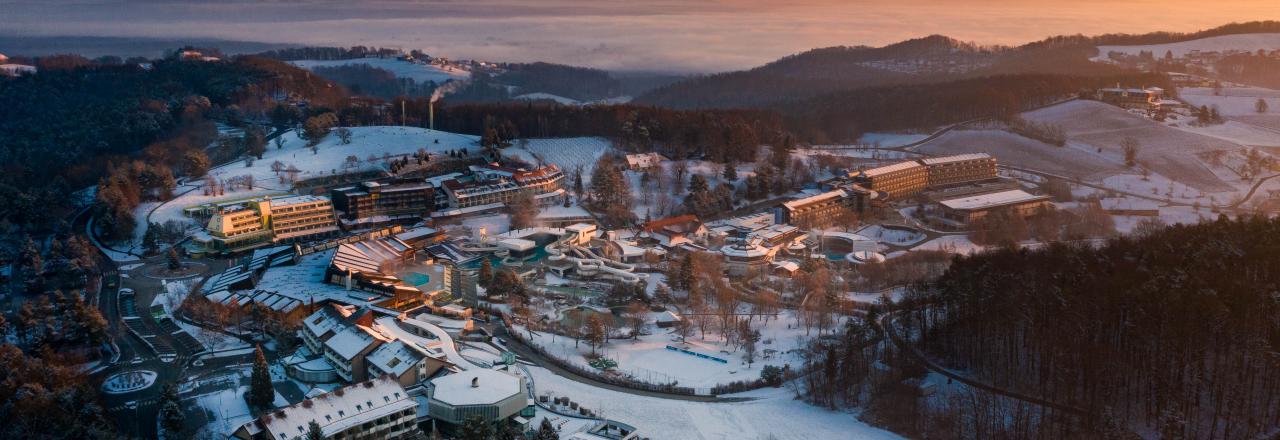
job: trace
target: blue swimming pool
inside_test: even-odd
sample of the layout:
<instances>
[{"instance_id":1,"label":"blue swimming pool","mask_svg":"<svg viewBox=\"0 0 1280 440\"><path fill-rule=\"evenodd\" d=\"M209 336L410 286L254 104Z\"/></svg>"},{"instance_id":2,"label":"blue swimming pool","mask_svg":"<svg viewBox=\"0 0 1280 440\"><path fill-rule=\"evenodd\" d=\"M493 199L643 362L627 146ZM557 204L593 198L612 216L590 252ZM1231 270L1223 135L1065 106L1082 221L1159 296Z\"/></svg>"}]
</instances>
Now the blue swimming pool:
<instances>
[{"instance_id":1,"label":"blue swimming pool","mask_svg":"<svg viewBox=\"0 0 1280 440\"><path fill-rule=\"evenodd\" d=\"M418 286L424 285L430 282L430 276L428 275L416 272L412 272L404 277L404 281L415 287Z\"/></svg>"}]
</instances>

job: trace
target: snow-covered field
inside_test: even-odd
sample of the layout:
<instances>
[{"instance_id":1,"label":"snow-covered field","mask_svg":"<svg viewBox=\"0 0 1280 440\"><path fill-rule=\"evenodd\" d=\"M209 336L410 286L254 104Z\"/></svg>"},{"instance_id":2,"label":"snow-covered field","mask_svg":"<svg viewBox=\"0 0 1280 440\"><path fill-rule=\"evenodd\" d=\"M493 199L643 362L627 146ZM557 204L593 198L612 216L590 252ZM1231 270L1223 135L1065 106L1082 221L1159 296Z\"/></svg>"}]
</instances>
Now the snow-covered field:
<instances>
[{"instance_id":1,"label":"snow-covered field","mask_svg":"<svg viewBox=\"0 0 1280 440\"><path fill-rule=\"evenodd\" d=\"M1220 114L1227 117L1251 115L1257 115L1256 106L1257 99L1261 98L1268 103L1269 113L1274 112L1276 117L1280 117L1280 90L1275 90L1257 87L1240 86L1224 87L1217 96L1212 88L1179 88L1179 95L1181 99L1194 106L1200 106L1217 107Z\"/></svg>"},{"instance_id":2,"label":"snow-covered field","mask_svg":"<svg viewBox=\"0 0 1280 440\"><path fill-rule=\"evenodd\" d=\"M870 145L887 148L893 147L897 147L913 143L926 139L929 135L919 134L876 133L866 133L859 138L858 143L865 145Z\"/></svg>"},{"instance_id":3,"label":"snow-covered field","mask_svg":"<svg viewBox=\"0 0 1280 440\"><path fill-rule=\"evenodd\" d=\"M1096 154L1083 154L1078 150L1051 145L1002 130L953 130L932 141L915 149L924 153L942 155L969 153L988 153L997 158L999 163L1089 180L1095 180L1123 171L1123 166L1111 159Z\"/></svg>"},{"instance_id":4,"label":"snow-covered field","mask_svg":"<svg viewBox=\"0 0 1280 440\"><path fill-rule=\"evenodd\" d=\"M1140 143L1137 158L1140 165L1156 173L1206 192L1230 191L1234 189L1207 168L1197 154L1218 150L1235 151L1242 150L1243 146L1221 139L1174 129L1110 105L1094 101L1075 100L1022 114L1028 120L1057 125L1066 131L1069 141L1067 145L1078 159L1083 151L1116 164L1123 164L1123 154L1120 144L1126 137L1135 139ZM1069 160L1066 164L1074 167L1077 161Z\"/></svg>"},{"instance_id":5,"label":"snow-covered field","mask_svg":"<svg viewBox=\"0 0 1280 440\"><path fill-rule=\"evenodd\" d=\"M1193 119L1182 119L1174 122L1167 122L1166 125L1181 130L1201 135L1222 139L1229 142L1247 146L1280 147L1280 130L1267 128L1236 120L1228 120L1221 124L1202 126L1192 124ZM1280 114L1275 118L1280 122Z\"/></svg>"},{"instance_id":6,"label":"snow-covered field","mask_svg":"<svg viewBox=\"0 0 1280 440\"><path fill-rule=\"evenodd\" d=\"M708 332L704 341L696 329L684 343L679 343L679 336L671 333L666 329L650 328L653 334L641 336L638 340L612 338L606 346L597 349L597 353L618 362L617 370L631 375L641 381L652 383L665 383L676 382L681 386L707 389L716 385L759 378L760 370L766 365L798 365L801 361L796 350L806 332L791 312L783 312L776 318L772 318L766 323L758 316L751 325L761 333L755 363L748 367L742 349L730 349L717 333ZM560 358L590 369L586 356L592 353L590 346L584 342L579 342L576 347L573 339L546 332L534 335L535 342ZM667 349L667 344L727 360L726 364ZM817 336L815 327L808 337Z\"/></svg>"},{"instance_id":7,"label":"snow-covered field","mask_svg":"<svg viewBox=\"0 0 1280 440\"><path fill-rule=\"evenodd\" d=\"M896 434L872 427L857 419L857 413L822 409L795 399L794 393L785 388L769 388L733 395L755 400L733 403L703 403L641 396L598 388L558 376L541 367L529 367L537 393L569 397L599 414L635 426L643 437L655 439L771 439L780 440L841 439L876 440L902 438Z\"/></svg>"},{"instance_id":8,"label":"snow-covered field","mask_svg":"<svg viewBox=\"0 0 1280 440\"><path fill-rule=\"evenodd\" d=\"M1143 51L1148 51L1159 57L1171 51L1175 57L1181 57L1194 50L1205 51L1218 51L1235 50L1256 51L1263 48L1269 52L1280 48L1280 33L1255 33L1218 36L1182 42L1150 45L1110 46L1098 46L1099 54L1094 60L1105 59L1109 52L1118 52L1130 55L1137 55Z\"/></svg>"},{"instance_id":9,"label":"snow-covered field","mask_svg":"<svg viewBox=\"0 0 1280 440\"><path fill-rule=\"evenodd\" d=\"M516 157L535 165L541 162L558 165L565 173L567 178L571 178L572 174L577 167L581 166L584 184L589 183L592 170L600 157L613 149L612 142L604 138L592 137L572 138L531 139L518 141L515 146L503 150L504 155Z\"/></svg>"},{"instance_id":10,"label":"snow-covered field","mask_svg":"<svg viewBox=\"0 0 1280 440\"><path fill-rule=\"evenodd\" d=\"M450 80L464 80L470 78L470 71L454 66L443 67L434 65L422 64L391 58L360 58L358 59L336 60L304 60L290 61L293 65L306 69L312 69L316 67L330 67L346 65L365 64L390 71L397 77L410 78L419 83L431 81L441 84Z\"/></svg>"}]
</instances>

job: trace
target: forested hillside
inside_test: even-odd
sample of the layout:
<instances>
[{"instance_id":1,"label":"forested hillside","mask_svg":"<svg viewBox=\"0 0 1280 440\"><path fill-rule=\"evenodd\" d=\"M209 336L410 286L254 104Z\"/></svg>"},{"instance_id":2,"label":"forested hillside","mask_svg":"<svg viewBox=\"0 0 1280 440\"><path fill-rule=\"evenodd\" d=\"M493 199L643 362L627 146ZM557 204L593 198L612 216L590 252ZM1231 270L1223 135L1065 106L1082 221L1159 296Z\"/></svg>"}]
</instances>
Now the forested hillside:
<instances>
[{"instance_id":1,"label":"forested hillside","mask_svg":"<svg viewBox=\"0 0 1280 440\"><path fill-rule=\"evenodd\" d=\"M774 109L785 117L786 127L805 141L819 143L855 141L862 133L931 127L978 118L992 117L999 118L1075 96L1082 92L1116 84L1151 85L1168 86L1168 78L1157 74L1138 74L1103 76L1034 75L1003 75L929 84L879 86L832 93L808 99L777 104Z\"/></svg>"},{"instance_id":2,"label":"forested hillside","mask_svg":"<svg viewBox=\"0 0 1280 440\"><path fill-rule=\"evenodd\" d=\"M1097 249L1086 245L1053 244L1042 250L1009 249L955 260L950 269L934 283L909 298L896 325L918 332L920 343L947 366L972 373L987 382L1086 410L1104 432L1151 429L1167 439L1253 439L1280 427L1280 295L1280 220L1256 218L1234 221L1224 219L1195 225L1177 225L1145 235L1116 238Z\"/></svg>"},{"instance_id":3,"label":"forested hillside","mask_svg":"<svg viewBox=\"0 0 1280 440\"><path fill-rule=\"evenodd\" d=\"M275 98L293 95L319 107L334 105L343 99L346 92L327 81L278 61L257 57L239 57L227 62L182 61L175 59L157 60L148 64L103 64L65 55L60 68L43 68L40 73L0 81L0 148L0 159L5 169L0 175L0 193L9 201L0 210L0 220L17 225L52 224L71 190L93 185L112 168L107 165L145 152L150 164L175 166L186 150L205 148L214 135L211 118L235 123L249 114L261 118L276 105Z\"/></svg>"},{"instance_id":4,"label":"forested hillside","mask_svg":"<svg viewBox=\"0 0 1280 440\"><path fill-rule=\"evenodd\" d=\"M1014 48L1000 47L983 47L941 36L930 36L879 48L859 47L833 47L816 49L790 56L751 70L718 74L684 81L653 90L637 98L636 102L682 108L760 107L861 88L888 85L924 84L1005 74L1035 74L1096 75L1119 73L1119 69L1090 62L1092 47L1085 39L1069 38L1051 39Z\"/></svg>"}]
</instances>

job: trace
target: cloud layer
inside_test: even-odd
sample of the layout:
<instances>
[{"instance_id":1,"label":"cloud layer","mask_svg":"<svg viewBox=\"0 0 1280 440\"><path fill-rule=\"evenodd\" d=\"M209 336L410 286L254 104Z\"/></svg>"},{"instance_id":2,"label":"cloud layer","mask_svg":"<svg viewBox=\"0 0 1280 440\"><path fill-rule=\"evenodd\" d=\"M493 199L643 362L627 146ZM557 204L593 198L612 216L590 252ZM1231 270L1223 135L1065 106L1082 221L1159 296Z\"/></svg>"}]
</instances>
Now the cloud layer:
<instances>
[{"instance_id":1,"label":"cloud layer","mask_svg":"<svg viewBox=\"0 0 1280 440\"><path fill-rule=\"evenodd\" d=\"M312 0L262 1L0 0L6 17L0 21L0 34L39 35L194 37L323 45L366 45L419 49L440 56L505 61L547 61L612 69L710 72L747 68L805 49L836 45L880 45L929 34L941 34L985 44L1017 44L1059 34L1196 30L1236 21L1280 18L1280 2L1269 0L1220 0L1207 7L1203 2L1135 0L1119 1L1085 0L1063 1L1029 0L816 0L793 2L746 0L598 0L594 1L422 0L349 2Z\"/></svg>"}]
</instances>

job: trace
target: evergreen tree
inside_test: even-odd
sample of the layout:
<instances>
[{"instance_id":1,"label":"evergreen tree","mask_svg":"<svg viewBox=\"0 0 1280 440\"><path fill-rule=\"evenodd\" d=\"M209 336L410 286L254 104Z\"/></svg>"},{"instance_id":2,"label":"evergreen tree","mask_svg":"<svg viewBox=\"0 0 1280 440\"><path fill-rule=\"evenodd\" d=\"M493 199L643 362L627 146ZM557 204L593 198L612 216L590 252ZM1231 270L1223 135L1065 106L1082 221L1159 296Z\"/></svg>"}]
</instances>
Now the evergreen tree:
<instances>
[{"instance_id":1,"label":"evergreen tree","mask_svg":"<svg viewBox=\"0 0 1280 440\"><path fill-rule=\"evenodd\" d=\"M306 440L325 440L324 434L319 424L314 420L309 422L306 436Z\"/></svg>"},{"instance_id":2,"label":"evergreen tree","mask_svg":"<svg viewBox=\"0 0 1280 440\"><path fill-rule=\"evenodd\" d=\"M694 174L690 179L688 186L688 190L691 196L707 192L710 189L706 178L698 174Z\"/></svg>"},{"instance_id":3,"label":"evergreen tree","mask_svg":"<svg viewBox=\"0 0 1280 440\"><path fill-rule=\"evenodd\" d=\"M145 253L149 255L155 253L158 248L158 225L154 223L150 223L148 226L144 236L142 245Z\"/></svg>"},{"instance_id":4,"label":"evergreen tree","mask_svg":"<svg viewBox=\"0 0 1280 440\"><path fill-rule=\"evenodd\" d=\"M534 440L559 440L559 436L557 431L548 419L544 418L541 422L534 438Z\"/></svg>"},{"instance_id":5,"label":"evergreen tree","mask_svg":"<svg viewBox=\"0 0 1280 440\"><path fill-rule=\"evenodd\" d=\"M166 384L159 399L160 408L159 415L161 425L166 432L172 434L180 434L184 428L185 422L185 416L181 409L175 386L172 384Z\"/></svg>"},{"instance_id":6,"label":"evergreen tree","mask_svg":"<svg viewBox=\"0 0 1280 440\"><path fill-rule=\"evenodd\" d=\"M483 416L477 415L466 419L460 429L458 435L459 440L489 440L492 433L491 425L485 420Z\"/></svg>"},{"instance_id":7,"label":"evergreen tree","mask_svg":"<svg viewBox=\"0 0 1280 440\"><path fill-rule=\"evenodd\" d=\"M722 177L729 182L735 182L738 178L735 161L730 160L725 163Z\"/></svg>"},{"instance_id":8,"label":"evergreen tree","mask_svg":"<svg viewBox=\"0 0 1280 440\"><path fill-rule=\"evenodd\" d=\"M272 407L275 394L267 362L263 351L260 345L256 349L255 359L252 368L249 401L251 405L261 409L268 409Z\"/></svg>"},{"instance_id":9,"label":"evergreen tree","mask_svg":"<svg viewBox=\"0 0 1280 440\"><path fill-rule=\"evenodd\" d=\"M680 264L678 282L678 288L687 290L691 288L695 281L695 267L693 255L690 253L685 255Z\"/></svg>"}]
</instances>

